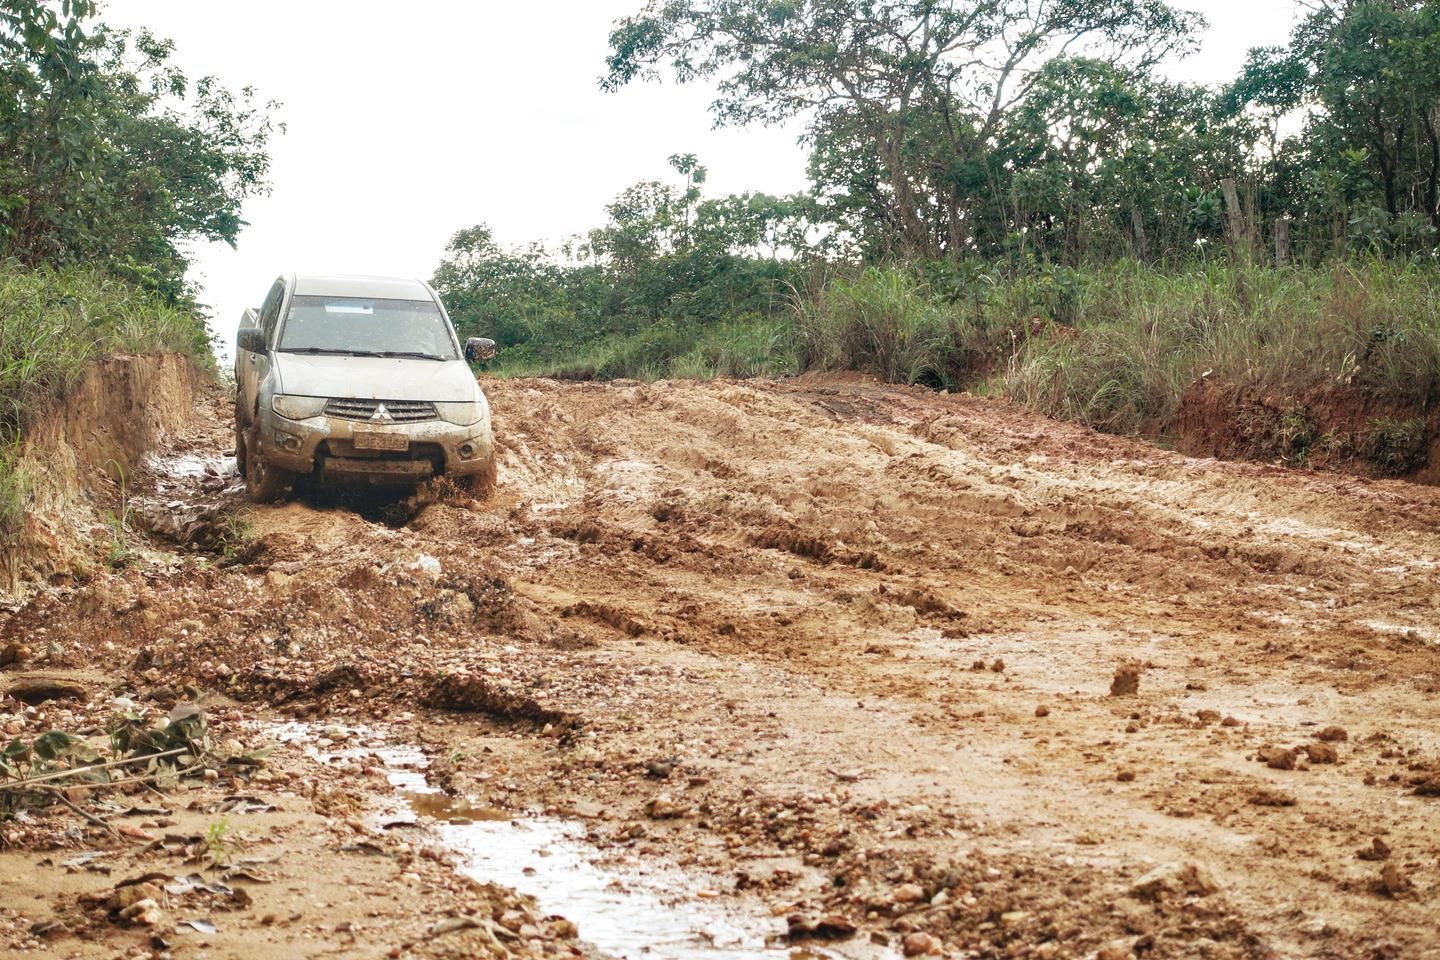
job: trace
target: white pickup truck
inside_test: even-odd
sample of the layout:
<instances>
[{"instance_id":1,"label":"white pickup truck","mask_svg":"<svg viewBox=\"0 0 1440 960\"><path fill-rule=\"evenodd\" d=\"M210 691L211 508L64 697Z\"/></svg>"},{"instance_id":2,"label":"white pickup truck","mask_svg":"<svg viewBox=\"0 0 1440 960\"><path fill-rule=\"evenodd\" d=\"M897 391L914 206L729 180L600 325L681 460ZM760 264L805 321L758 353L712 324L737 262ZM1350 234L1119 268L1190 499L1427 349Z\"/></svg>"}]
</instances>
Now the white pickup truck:
<instances>
[{"instance_id":1,"label":"white pickup truck","mask_svg":"<svg viewBox=\"0 0 1440 960\"><path fill-rule=\"evenodd\" d=\"M412 279L288 274L275 281L260 308L246 311L238 332L235 362L237 460L251 497L259 503L282 499L301 475L324 484L413 485L445 475L475 492L486 493L495 481L495 458L489 404L469 364L494 358L494 341L472 337L462 348L442 303L427 283Z\"/></svg>"}]
</instances>

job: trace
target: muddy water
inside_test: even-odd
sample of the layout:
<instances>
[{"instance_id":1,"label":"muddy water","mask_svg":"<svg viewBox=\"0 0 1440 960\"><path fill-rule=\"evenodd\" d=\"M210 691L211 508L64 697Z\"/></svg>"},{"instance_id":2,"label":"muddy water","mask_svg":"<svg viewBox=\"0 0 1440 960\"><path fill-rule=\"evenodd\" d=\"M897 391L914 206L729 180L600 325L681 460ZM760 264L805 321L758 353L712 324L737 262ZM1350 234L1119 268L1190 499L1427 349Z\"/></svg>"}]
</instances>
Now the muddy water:
<instances>
[{"instance_id":1,"label":"muddy water","mask_svg":"<svg viewBox=\"0 0 1440 960\"><path fill-rule=\"evenodd\" d=\"M387 767L387 779L397 790L395 802L383 807L374 821L383 828L411 825L428 827L441 845L458 855L460 871L477 880L503 885L535 898L544 912L568 918L578 926L581 938L606 955L633 960L761 960L826 958L862 960L885 960L895 953L865 942L799 949L786 944L784 919L742 912L715 900L719 891L707 888L706 880L672 867L636 864L616 866L602 862L602 851L585 839L586 827L579 821L548 817L515 817L507 812L445 795L430 787L424 772L428 760L417 747L391 744L373 727L322 727L301 723L271 725L270 734L283 742L306 742L306 753L326 763L351 762L366 756L378 756Z\"/></svg>"}]
</instances>

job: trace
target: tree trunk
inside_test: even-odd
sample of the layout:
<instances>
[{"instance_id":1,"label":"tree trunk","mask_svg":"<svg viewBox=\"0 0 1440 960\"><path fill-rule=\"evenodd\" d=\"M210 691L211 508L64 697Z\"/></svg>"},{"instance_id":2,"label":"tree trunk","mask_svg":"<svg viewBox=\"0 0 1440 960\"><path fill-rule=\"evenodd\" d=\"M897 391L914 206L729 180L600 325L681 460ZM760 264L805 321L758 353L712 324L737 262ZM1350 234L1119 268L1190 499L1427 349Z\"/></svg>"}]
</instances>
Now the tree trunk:
<instances>
[{"instance_id":1,"label":"tree trunk","mask_svg":"<svg viewBox=\"0 0 1440 960\"><path fill-rule=\"evenodd\" d=\"M902 245L909 253L931 258L935 257L934 243L927 228L916 212L914 192L905 171L898 138L893 140L883 134L876 134L875 141L880 157L890 177L896 220L900 227Z\"/></svg>"},{"instance_id":2,"label":"tree trunk","mask_svg":"<svg viewBox=\"0 0 1440 960\"><path fill-rule=\"evenodd\" d=\"M1426 197L1427 213L1435 226L1440 229L1440 133L1437 129L1436 116L1432 116L1429 111L1422 111L1422 118L1430 148L1431 158ZM1436 106L1435 114L1440 117L1440 106Z\"/></svg>"}]
</instances>

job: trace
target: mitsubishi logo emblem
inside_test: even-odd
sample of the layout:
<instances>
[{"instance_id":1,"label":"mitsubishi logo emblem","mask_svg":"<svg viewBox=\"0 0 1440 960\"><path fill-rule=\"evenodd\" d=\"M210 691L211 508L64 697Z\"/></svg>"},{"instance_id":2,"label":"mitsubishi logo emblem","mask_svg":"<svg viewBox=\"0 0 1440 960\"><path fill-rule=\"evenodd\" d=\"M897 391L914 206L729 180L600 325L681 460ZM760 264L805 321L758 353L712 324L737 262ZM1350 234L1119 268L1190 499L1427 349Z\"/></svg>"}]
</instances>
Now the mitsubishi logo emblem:
<instances>
[{"instance_id":1,"label":"mitsubishi logo emblem","mask_svg":"<svg viewBox=\"0 0 1440 960\"><path fill-rule=\"evenodd\" d=\"M376 409L369 419L374 422L386 423L393 422L393 418L389 413L385 405L382 403L377 405Z\"/></svg>"}]
</instances>

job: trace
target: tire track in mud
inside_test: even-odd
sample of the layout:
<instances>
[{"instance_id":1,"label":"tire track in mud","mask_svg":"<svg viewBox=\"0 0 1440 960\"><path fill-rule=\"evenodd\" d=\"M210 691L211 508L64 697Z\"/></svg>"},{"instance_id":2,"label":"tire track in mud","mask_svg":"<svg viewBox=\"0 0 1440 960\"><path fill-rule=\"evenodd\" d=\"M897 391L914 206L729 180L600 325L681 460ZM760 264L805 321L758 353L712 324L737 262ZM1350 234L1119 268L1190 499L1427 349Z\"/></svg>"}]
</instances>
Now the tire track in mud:
<instances>
[{"instance_id":1,"label":"tire track in mud","mask_svg":"<svg viewBox=\"0 0 1440 960\"><path fill-rule=\"evenodd\" d=\"M126 631L172 676L305 715L408 709L474 675L543 710L580 718L579 736L492 710L427 737L436 754L476 757L437 768L450 786L501 807L585 812L595 841L631 863L654 855L733 878L740 893L803 917L839 912L895 944L922 931L955 955L1118 956L1424 955L1434 947L1438 801L1411 792L1440 766L1436 623L1440 623L1440 491L1424 487L1195 460L1042 419L1009 405L835 377L784 382L612 384L486 381L497 423L501 488L486 504L451 499L415 505L408 522L317 500L249 510L251 543L232 565L147 581L135 573L90 586L87 599L40 603L5 625L8 632L43 615L94 648ZM1332 724L1350 732L1330 761L1256 762L1262 748L1303 746ZM1382 834L1410 888L1392 892L1357 851ZM1163 865L1198 864L1215 883L1188 880L1138 881ZM1136 696L1110 697L1111 674L1132 661L1141 669ZM181 641L166 624L189 615L207 628ZM125 611L103 626L82 614L99 606ZM657 796L681 813L656 818Z\"/></svg>"}]
</instances>

